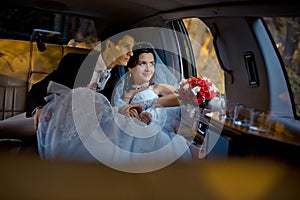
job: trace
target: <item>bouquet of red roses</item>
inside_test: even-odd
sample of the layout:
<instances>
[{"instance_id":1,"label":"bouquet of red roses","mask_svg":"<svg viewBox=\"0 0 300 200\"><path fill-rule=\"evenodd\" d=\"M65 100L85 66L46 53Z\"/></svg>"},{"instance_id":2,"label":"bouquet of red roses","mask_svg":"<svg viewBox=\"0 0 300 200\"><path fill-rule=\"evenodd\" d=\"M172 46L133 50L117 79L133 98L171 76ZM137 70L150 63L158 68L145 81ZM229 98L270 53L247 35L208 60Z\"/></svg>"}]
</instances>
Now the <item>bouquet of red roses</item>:
<instances>
[{"instance_id":1,"label":"bouquet of red roses","mask_svg":"<svg viewBox=\"0 0 300 200\"><path fill-rule=\"evenodd\" d=\"M179 83L179 87L178 91L179 97L183 104L188 105L198 105L201 107L205 107L211 99L213 99L218 94L217 89L213 83L206 77L199 78L191 77L192 78L184 79Z\"/></svg>"}]
</instances>

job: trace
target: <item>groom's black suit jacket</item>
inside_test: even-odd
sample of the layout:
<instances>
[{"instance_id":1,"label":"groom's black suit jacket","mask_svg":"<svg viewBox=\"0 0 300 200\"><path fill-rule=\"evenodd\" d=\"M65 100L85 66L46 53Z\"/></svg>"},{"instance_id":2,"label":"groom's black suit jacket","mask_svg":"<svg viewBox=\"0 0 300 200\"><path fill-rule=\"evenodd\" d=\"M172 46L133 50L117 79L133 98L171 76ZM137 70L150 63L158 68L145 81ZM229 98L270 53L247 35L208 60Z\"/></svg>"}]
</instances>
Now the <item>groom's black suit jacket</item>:
<instances>
[{"instance_id":1,"label":"groom's black suit jacket","mask_svg":"<svg viewBox=\"0 0 300 200\"><path fill-rule=\"evenodd\" d=\"M58 68L51 73L42 80L32 86L28 94L26 110L26 117L31 117L33 110L39 106L45 106L46 102L43 97L47 96L47 88L50 81L53 81L64 85L70 88L73 88L75 83L75 87L78 86L78 79L75 81L77 74L80 68L80 74L84 73L86 80L81 81L80 86L87 86L92 76L94 68L98 59L99 53L89 54L86 60L87 54L73 53L67 53L62 59L59 64ZM100 92L107 97L109 101L111 101L111 97L114 87L119 79L125 72L125 68L122 66L115 66L111 71L111 76L106 84L104 89ZM79 66L83 63L82 67Z\"/></svg>"}]
</instances>

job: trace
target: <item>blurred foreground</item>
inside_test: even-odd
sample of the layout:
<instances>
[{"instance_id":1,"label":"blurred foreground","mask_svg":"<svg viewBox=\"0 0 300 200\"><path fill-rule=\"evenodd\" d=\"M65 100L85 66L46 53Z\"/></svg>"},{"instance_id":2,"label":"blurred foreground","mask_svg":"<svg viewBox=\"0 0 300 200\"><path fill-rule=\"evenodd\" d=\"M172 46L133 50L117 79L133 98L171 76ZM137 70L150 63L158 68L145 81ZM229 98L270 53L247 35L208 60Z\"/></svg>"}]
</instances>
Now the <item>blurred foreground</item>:
<instances>
[{"instance_id":1,"label":"blurred foreground","mask_svg":"<svg viewBox=\"0 0 300 200\"><path fill-rule=\"evenodd\" d=\"M299 199L300 173L297 166L290 166L272 161L260 160L233 159L225 160L201 160L189 163L175 163L161 170L153 172L141 174L133 174L117 171L102 164L40 161L38 157L25 155L21 156L6 156L9 154L1 154L0 158L1 162L0 169L0 199L119 199L121 198L132 199L221 199L253 200L260 199Z\"/></svg>"}]
</instances>

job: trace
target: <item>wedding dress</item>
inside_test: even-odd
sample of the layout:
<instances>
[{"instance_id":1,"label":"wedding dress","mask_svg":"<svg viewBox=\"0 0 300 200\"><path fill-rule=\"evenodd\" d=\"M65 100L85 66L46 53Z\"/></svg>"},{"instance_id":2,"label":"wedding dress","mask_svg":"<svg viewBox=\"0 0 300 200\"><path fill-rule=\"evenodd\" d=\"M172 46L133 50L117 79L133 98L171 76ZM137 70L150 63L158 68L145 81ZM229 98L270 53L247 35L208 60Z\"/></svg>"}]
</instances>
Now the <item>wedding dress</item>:
<instances>
[{"instance_id":1,"label":"wedding dress","mask_svg":"<svg viewBox=\"0 0 300 200\"><path fill-rule=\"evenodd\" d=\"M37 134L38 148L41 158L49 160L58 160L99 161L109 166L126 171L144 171L156 169L166 165L178 159L191 159L191 154L189 150L189 145L185 138L179 134L175 133L180 122L180 107L166 108L150 108L148 111L152 113L153 119L149 126L135 118L125 116L120 114L117 107L112 107L105 96L90 89L82 87L78 88L72 90L54 82L51 82L48 88L48 92L52 94L45 99L48 101L41 114ZM151 86L144 90L136 94L132 100L132 103L151 99L159 97L153 91ZM137 163L147 163L143 168L136 167ZM154 166L148 163L160 163Z\"/></svg>"}]
</instances>

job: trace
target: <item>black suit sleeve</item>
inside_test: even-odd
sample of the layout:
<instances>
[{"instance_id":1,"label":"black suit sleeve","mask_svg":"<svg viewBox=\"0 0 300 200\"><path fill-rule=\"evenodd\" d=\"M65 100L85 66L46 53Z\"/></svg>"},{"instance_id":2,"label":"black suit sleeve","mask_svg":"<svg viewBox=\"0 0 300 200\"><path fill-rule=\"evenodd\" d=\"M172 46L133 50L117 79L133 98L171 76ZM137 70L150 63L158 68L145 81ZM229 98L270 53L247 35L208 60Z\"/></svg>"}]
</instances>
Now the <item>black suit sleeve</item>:
<instances>
[{"instance_id":1,"label":"black suit sleeve","mask_svg":"<svg viewBox=\"0 0 300 200\"><path fill-rule=\"evenodd\" d=\"M26 112L26 117L31 117L32 115L33 110L39 106L44 106L46 103L44 99L44 98L47 94L47 88L50 81L53 81L64 85L70 88L73 88L74 82L78 71L80 67L82 62L83 62L87 55L86 54L72 53L67 53L63 58L59 64L57 70L55 70L41 81L33 85L31 89L28 94Z\"/></svg>"}]
</instances>

